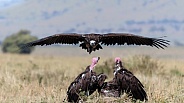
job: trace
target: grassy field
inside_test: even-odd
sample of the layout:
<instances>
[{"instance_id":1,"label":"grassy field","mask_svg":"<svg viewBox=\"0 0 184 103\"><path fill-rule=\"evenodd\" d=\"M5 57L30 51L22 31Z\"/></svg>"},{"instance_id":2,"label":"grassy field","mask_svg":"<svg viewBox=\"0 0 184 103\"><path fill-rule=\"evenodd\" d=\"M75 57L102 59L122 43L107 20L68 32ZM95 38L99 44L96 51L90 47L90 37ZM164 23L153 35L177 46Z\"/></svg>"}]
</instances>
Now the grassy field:
<instances>
[{"instance_id":1,"label":"grassy field","mask_svg":"<svg viewBox=\"0 0 184 103\"><path fill-rule=\"evenodd\" d=\"M67 88L77 75L87 67L91 62L91 58L95 56L100 56L101 58L98 65L103 65L105 61L112 59L117 56L121 57L124 62L126 67L132 67L129 65L133 65L136 69L135 64L140 62L141 60L138 60L142 56L136 56L139 57L134 59L135 55L148 55L151 59L145 66L150 65L150 62L154 62L153 68L151 65L147 68L153 72L147 76L147 72L142 73L141 70L131 69L138 79L142 82L145 87L149 99L148 103L183 103L184 99L184 47L170 47L164 50L147 47L104 47L104 49L93 53L90 55L85 51L80 48L71 46L55 47L49 46L51 47L44 47L38 48L30 55L26 55L6 54L0 53L0 102L13 102L17 103L26 102L46 102L51 103L55 102L60 103L62 102L66 95ZM112 103L117 102L130 102L123 98L105 98L99 97L96 92L95 94L89 97L86 102L108 102ZM109 80L113 77L111 76L107 79ZM157 65L155 69L155 65Z\"/></svg>"}]
</instances>

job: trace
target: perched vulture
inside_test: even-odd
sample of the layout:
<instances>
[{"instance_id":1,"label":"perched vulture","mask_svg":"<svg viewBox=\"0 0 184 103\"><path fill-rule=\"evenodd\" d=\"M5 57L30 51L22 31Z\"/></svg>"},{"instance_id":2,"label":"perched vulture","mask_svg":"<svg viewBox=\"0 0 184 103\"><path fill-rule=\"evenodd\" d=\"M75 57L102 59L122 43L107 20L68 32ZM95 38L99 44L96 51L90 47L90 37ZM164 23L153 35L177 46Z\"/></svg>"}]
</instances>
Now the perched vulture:
<instances>
[{"instance_id":1,"label":"perched vulture","mask_svg":"<svg viewBox=\"0 0 184 103\"><path fill-rule=\"evenodd\" d=\"M67 101L70 102L78 102L80 99L80 93L85 93L84 95L88 96L92 94L94 92L101 87L107 77L106 75L102 74L96 75L96 73L92 71L95 66L100 58L98 57L92 59L92 64L86 68L86 70L77 76L75 80L72 82L68 88L67 95Z\"/></svg>"},{"instance_id":2,"label":"perched vulture","mask_svg":"<svg viewBox=\"0 0 184 103\"><path fill-rule=\"evenodd\" d=\"M108 82L104 82L103 86L101 86L101 88L99 92L102 96L109 97L119 97L124 93L125 93L134 100L140 99L138 100L145 101L143 100L147 101L148 99L147 100L147 95L144 89L144 86L142 84L131 72L124 68L120 59L120 58L117 57L118 58L115 58L114 76L113 80L112 80Z\"/></svg>"},{"instance_id":3,"label":"perched vulture","mask_svg":"<svg viewBox=\"0 0 184 103\"><path fill-rule=\"evenodd\" d=\"M136 100L138 99L142 101L145 101L143 100L147 101L148 99L147 100L147 95L144 89L144 87L140 81L132 74L134 73L132 73L123 67L122 63L120 59L121 58L116 57L118 58L115 58L115 72L114 70L115 79L118 85L120 86L122 94L124 92L128 94L128 96L133 97L131 98Z\"/></svg>"},{"instance_id":4,"label":"perched vulture","mask_svg":"<svg viewBox=\"0 0 184 103\"><path fill-rule=\"evenodd\" d=\"M125 45L123 44L132 45L146 45L150 46L164 49L165 46L166 48L169 44L169 42L170 41L159 38L152 38L140 36L132 34L124 33L117 33L99 34L82 34L70 33L66 34L57 34L47 37L25 44L20 47L22 49L33 46L39 45L43 46L44 45L59 44L57 43L64 44L75 44L75 45L80 43L79 47L82 47L82 49L86 49L89 54L93 51L100 50L98 49L103 49L101 45L102 44L109 46L107 45Z\"/></svg>"}]
</instances>

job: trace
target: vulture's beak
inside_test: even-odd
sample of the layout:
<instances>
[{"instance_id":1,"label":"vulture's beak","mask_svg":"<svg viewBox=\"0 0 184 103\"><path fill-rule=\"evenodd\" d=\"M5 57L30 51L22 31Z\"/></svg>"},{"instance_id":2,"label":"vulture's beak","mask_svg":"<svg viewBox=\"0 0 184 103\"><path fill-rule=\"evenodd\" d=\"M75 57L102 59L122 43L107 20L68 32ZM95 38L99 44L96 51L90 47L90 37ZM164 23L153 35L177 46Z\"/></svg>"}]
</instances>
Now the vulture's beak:
<instances>
[{"instance_id":1,"label":"vulture's beak","mask_svg":"<svg viewBox=\"0 0 184 103\"><path fill-rule=\"evenodd\" d=\"M100 60L100 57L97 57L98 61Z\"/></svg>"}]
</instances>

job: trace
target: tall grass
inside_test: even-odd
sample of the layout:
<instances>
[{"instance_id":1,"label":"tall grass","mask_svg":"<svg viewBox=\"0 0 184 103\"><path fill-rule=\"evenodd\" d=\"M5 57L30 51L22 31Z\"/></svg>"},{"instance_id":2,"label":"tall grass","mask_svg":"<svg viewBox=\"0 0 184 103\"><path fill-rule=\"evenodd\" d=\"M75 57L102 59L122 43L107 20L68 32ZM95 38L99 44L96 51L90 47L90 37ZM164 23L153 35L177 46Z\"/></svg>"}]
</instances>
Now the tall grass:
<instances>
[{"instance_id":1,"label":"tall grass","mask_svg":"<svg viewBox=\"0 0 184 103\"><path fill-rule=\"evenodd\" d=\"M18 102L16 103L24 102L47 102L51 103L55 102L59 103L62 102L66 95L67 88L77 75L85 69L91 62L91 55L85 56L64 56L40 55L26 55L4 54L0 54L0 102ZM143 84L148 95L149 101L147 102L154 103L166 103L170 102L175 103L182 103L184 100L184 82L183 71L184 67L182 59L177 61L170 59L161 59L150 56L144 55L135 55L131 56L122 57L122 59L126 68L134 73L134 74ZM109 77L108 80L112 79L113 75L112 70L114 59L115 58L102 56L100 61L95 69L99 72L103 72L107 73ZM94 93L92 96L88 97L86 102L96 102L100 103L109 102L131 102L126 96L122 96L122 98L103 98L98 95L98 93Z\"/></svg>"},{"instance_id":2,"label":"tall grass","mask_svg":"<svg viewBox=\"0 0 184 103\"><path fill-rule=\"evenodd\" d=\"M170 72L169 73L163 70L165 68L162 62L156 59L154 59L147 55L136 55L129 58L125 58L123 61L123 65L129 70L134 73L137 78L143 83L148 94L149 100L149 102L154 103L166 103L171 102L182 103L182 102L184 99L184 85L183 87L184 80L184 76L182 72L178 69L173 69L169 68L170 70ZM114 63L113 59L109 59L102 64L97 66L96 68L96 72L102 72L111 76L112 78L113 76L113 69ZM120 102L125 101L125 97L123 101L121 97L121 99L117 99L113 101ZM101 99L102 101L104 100L102 99Z\"/></svg>"},{"instance_id":3,"label":"tall grass","mask_svg":"<svg viewBox=\"0 0 184 103\"><path fill-rule=\"evenodd\" d=\"M157 60L152 58L148 55L135 55L131 57L124 60L123 58L122 60L123 66L130 71L134 73L138 73L144 75L151 76L153 74L162 74L164 73L163 69L164 67L162 63ZM110 76L113 76L114 61L112 58L107 60L101 65L98 65L95 70L98 73L104 73Z\"/></svg>"}]
</instances>

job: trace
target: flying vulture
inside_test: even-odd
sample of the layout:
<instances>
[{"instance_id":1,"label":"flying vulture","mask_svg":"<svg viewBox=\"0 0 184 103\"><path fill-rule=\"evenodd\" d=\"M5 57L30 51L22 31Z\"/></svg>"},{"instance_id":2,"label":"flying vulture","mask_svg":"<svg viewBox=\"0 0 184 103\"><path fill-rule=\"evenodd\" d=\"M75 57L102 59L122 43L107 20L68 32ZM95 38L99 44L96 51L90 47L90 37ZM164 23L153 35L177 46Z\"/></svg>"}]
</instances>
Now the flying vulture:
<instances>
[{"instance_id":1,"label":"flying vulture","mask_svg":"<svg viewBox=\"0 0 184 103\"><path fill-rule=\"evenodd\" d=\"M98 49L103 49L101 45L122 45L126 44L129 45L146 45L158 48L162 48L163 49L169 45L169 42L170 41L159 38L152 38L140 36L132 34L126 33L117 33L99 34L93 34L95 33L87 34L86 34L68 33L64 34L57 34L40 39L32 42L30 42L21 46L20 48L23 49L25 48L34 46L39 45L43 46L44 45L59 44L57 43L64 44L81 44L78 46L83 48L81 49L86 49L89 54L93 51L100 50Z\"/></svg>"},{"instance_id":2,"label":"flying vulture","mask_svg":"<svg viewBox=\"0 0 184 103\"><path fill-rule=\"evenodd\" d=\"M106 75L101 73L102 74L96 75L96 73L92 71L94 67L95 67L97 63L100 58L98 57L92 59L92 64L89 66L87 66L86 70L77 76L75 80L72 82L68 88L67 93L67 101L70 102L77 102L81 99L80 97L80 93L84 92L84 95L88 96L92 94L94 92L101 87L107 77Z\"/></svg>"},{"instance_id":3,"label":"flying vulture","mask_svg":"<svg viewBox=\"0 0 184 103\"><path fill-rule=\"evenodd\" d=\"M114 70L115 79L118 85L120 86L122 94L124 92L128 94L128 96L133 97L131 98L136 100L138 99L142 101L145 101L143 100L147 101L148 99L147 100L147 95L144 89L144 86L142 84L131 72L124 68L124 66L123 66L121 61L120 58L116 57L118 58L115 58L115 72Z\"/></svg>"}]
</instances>

